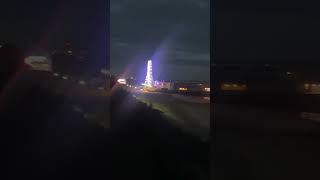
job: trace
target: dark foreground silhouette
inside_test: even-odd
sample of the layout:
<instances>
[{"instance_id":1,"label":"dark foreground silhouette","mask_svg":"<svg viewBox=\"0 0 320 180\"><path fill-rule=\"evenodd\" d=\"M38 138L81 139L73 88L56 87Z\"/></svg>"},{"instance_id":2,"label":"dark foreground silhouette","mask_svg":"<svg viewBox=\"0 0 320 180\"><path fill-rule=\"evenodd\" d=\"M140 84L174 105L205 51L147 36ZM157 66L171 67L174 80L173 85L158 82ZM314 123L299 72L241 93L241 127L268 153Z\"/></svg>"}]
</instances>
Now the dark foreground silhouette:
<instances>
[{"instance_id":1,"label":"dark foreground silhouette","mask_svg":"<svg viewBox=\"0 0 320 180\"><path fill-rule=\"evenodd\" d=\"M112 104L111 119L112 119L111 126L115 137L113 146L117 152L113 152L115 160L114 166L120 174L130 178L130 175L144 177L148 179L209 179L209 144L204 143L195 137L183 133L178 129L174 127L162 117L161 113L132 98L131 96L123 91L119 91L111 99ZM120 172L125 169L129 170L127 175Z\"/></svg>"},{"instance_id":2,"label":"dark foreground silhouette","mask_svg":"<svg viewBox=\"0 0 320 180\"><path fill-rule=\"evenodd\" d=\"M25 71L23 64L23 52L11 44L0 48L0 78L0 106L2 161L3 179L36 178L45 179L74 179L78 178L93 179L109 178L114 179L130 179L134 178L143 179L208 179L209 173L209 145L190 135L182 133L179 129L174 127L163 117L161 113L136 100L129 94L124 91L118 90L113 93L110 104L105 104L106 112L110 109L111 123L111 128L107 129L84 118L82 114L74 111L73 104L78 99L70 98L63 94L58 94L55 90L56 81L42 73Z\"/></svg>"},{"instance_id":3,"label":"dark foreground silhouette","mask_svg":"<svg viewBox=\"0 0 320 180\"><path fill-rule=\"evenodd\" d=\"M23 175L23 177L39 177L43 178L54 177L66 177L70 178L83 177L94 179L101 177L112 177L118 179L138 177L148 179L207 179L209 170L209 146L191 135L184 134L178 129L174 127L163 118L161 113L136 100L124 91L117 91L111 98L111 105L106 104L106 108L111 108L111 129L106 130L99 126L89 122L79 114L73 111L71 104L65 97L56 95L46 88L31 84L24 78L16 82L15 86L6 97L2 104L1 113L3 146L6 151L5 158L6 176L13 178Z\"/></svg>"}]
</instances>

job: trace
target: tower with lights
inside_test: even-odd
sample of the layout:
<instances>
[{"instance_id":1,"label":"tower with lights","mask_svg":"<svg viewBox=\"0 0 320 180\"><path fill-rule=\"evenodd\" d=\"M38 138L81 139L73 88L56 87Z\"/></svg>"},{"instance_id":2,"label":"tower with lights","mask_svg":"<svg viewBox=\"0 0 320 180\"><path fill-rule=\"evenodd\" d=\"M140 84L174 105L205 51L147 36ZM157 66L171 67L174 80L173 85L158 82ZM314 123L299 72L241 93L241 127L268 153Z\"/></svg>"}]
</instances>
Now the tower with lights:
<instances>
[{"instance_id":1,"label":"tower with lights","mask_svg":"<svg viewBox=\"0 0 320 180\"><path fill-rule=\"evenodd\" d=\"M152 61L150 60L148 60L147 67L147 73L145 81L145 86L152 87L153 87L154 79L153 81L152 68Z\"/></svg>"}]
</instances>

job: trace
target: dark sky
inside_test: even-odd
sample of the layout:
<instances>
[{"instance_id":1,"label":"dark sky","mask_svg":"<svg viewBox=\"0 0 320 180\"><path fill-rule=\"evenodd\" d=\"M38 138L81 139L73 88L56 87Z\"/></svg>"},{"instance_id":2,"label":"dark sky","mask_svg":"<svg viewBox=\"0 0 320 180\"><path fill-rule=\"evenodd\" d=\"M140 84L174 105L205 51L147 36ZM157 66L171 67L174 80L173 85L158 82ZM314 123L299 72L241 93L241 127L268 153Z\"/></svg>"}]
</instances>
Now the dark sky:
<instances>
[{"instance_id":1,"label":"dark sky","mask_svg":"<svg viewBox=\"0 0 320 180\"><path fill-rule=\"evenodd\" d=\"M215 58L212 60L219 63L233 62L234 63L245 63L249 62L258 63L270 62L279 63L290 63L295 62L300 63L311 61L319 61L320 55L320 26L318 4L310 4L310 2L299 1L287 1L283 4L284 1L270 0L254 1L246 0L242 1L234 0L220 0L216 2L214 10L213 29L215 33L213 33Z\"/></svg>"},{"instance_id":2,"label":"dark sky","mask_svg":"<svg viewBox=\"0 0 320 180\"><path fill-rule=\"evenodd\" d=\"M90 1L84 0L70 0L66 1L62 0L44 0L46 1L35 0L21 1L13 0L2 2L0 9L0 19L1 23L0 34L0 43L9 42L13 43L21 47L31 50L35 48L53 49L62 48L65 42L70 41L74 48L81 49L90 50L94 55L92 64L106 65L107 63L108 38L109 32L108 24L109 4L107 0L94 0Z\"/></svg>"},{"instance_id":3,"label":"dark sky","mask_svg":"<svg viewBox=\"0 0 320 180\"><path fill-rule=\"evenodd\" d=\"M111 72L122 75L135 75L141 80L145 78L147 60L152 58L153 62L154 79L208 80L209 80L210 46L210 0L111 0Z\"/></svg>"}]
</instances>

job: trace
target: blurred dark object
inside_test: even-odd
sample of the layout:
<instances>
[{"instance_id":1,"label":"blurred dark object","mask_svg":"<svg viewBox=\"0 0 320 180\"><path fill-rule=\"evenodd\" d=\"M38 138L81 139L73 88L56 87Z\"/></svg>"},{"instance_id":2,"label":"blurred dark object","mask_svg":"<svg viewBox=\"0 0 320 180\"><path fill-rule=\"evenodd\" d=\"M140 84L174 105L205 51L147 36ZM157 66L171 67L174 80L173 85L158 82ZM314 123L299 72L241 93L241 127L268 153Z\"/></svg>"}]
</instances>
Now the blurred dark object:
<instances>
[{"instance_id":1,"label":"blurred dark object","mask_svg":"<svg viewBox=\"0 0 320 180\"><path fill-rule=\"evenodd\" d=\"M103 144L100 139L103 137L103 129L96 125L87 121L82 115L74 111L71 102L63 95L58 95L51 89L42 84L51 83L53 88L54 83L48 78L39 72L25 72L24 58L24 54L22 50L12 45L8 44L0 48L1 95L0 118L2 122L1 135L1 139L4 150L2 162L5 168L5 174L10 176L13 180L15 175L23 174L26 177L41 177L43 178L63 175L69 177L81 177L86 173L92 175L98 174L103 166L99 166L100 162L101 156L98 152ZM42 83L38 81L46 81L46 83Z\"/></svg>"},{"instance_id":2,"label":"blurred dark object","mask_svg":"<svg viewBox=\"0 0 320 180\"><path fill-rule=\"evenodd\" d=\"M117 82L117 80L115 76L111 75L111 80L110 84L111 88L114 87L114 86Z\"/></svg>"},{"instance_id":3,"label":"blurred dark object","mask_svg":"<svg viewBox=\"0 0 320 180\"><path fill-rule=\"evenodd\" d=\"M2 90L3 88L14 75L21 70L22 70L26 67L23 60L24 59L24 55L23 51L19 48L11 44L4 44L0 49L0 89Z\"/></svg>"}]
</instances>

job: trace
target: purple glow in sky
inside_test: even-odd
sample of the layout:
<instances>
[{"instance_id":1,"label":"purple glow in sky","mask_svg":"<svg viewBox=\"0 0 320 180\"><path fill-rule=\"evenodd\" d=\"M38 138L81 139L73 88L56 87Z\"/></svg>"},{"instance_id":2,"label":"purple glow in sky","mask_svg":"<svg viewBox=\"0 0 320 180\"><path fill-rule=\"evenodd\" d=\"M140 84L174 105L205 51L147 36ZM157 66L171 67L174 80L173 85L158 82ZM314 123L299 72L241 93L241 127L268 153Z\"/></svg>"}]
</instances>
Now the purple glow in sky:
<instances>
[{"instance_id":1,"label":"purple glow in sky","mask_svg":"<svg viewBox=\"0 0 320 180\"><path fill-rule=\"evenodd\" d=\"M209 0L197 0L199 1L183 0L168 1L156 0L151 1L143 0L134 2L128 1L111 1L111 73L116 74L123 74L124 71L129 74L137 77L143 83L146 76L146 64L148 59L152 59L153 63L153 74L155 79L164 80L210 80L210 49L209 44L210 8L203 5L211 3Z\"/></svg>"}]
</instances>

